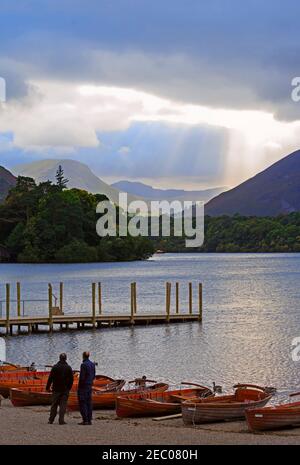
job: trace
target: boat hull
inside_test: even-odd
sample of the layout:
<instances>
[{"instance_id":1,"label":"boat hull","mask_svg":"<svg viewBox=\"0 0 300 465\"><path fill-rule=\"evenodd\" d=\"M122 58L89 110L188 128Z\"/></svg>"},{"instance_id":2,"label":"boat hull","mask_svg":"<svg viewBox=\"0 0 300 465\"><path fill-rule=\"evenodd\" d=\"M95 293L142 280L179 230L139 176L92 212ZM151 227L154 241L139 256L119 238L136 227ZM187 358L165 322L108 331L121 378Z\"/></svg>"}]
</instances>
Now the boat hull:
<instances>
[{"instance_id":1,"label":"boat hull","mask_svg":"<svg viewBox=\"0 0 300 465\"><path fill-rule=\"evenodd\" d=\"M252 407L264 407L271 398L273 396L262 392L258 392L251 389L237 389L236 393L233 395L205 399L195 402L187 401L182 404L182 417L185 424L199 424L235 420L245 418L246 409Z\"/></svg>"},{"instance_id":2,"label":"boat hull","mask_svg":"<svg viewBox=\"0 0 300 465\"><path fill-rule=\"evenodd\" d=\"M10 399L13 406L17 407L21 407L39 405L51 405L52 401L52 394L45 391L43 393L42 391L38 392L33 390L25 390L12 388L10 391Z\"/></svg>"},{"instance_id":3,"label":"boat hull","mask_svg":"<svg viewBox=\"0 0 300 465\"><path fill-rule=\"evenodd\" d=\"M142 390L134 389L129 391L124 390L124 391L121 390L113 392L107 392L101 393L93 391L92 398L93 410L107 409L113 409L116 407L116 403L117 397L125 396L131 393L142 393L148 391ZM79 410L79 405L78 396L72 393L71 393L69 398L68 405L68 410L73 411ZM168 385L164 383L159 383L148 389L151 389L151 392L162 392L168 389Z\"/></svg>"},{"instance_id":4,"label":"boat hull","mask_svg":"<svg viewBox=\"0 0 300 465\"><path fill-rule=\"evenodd\" d=\"M12 404L16 407L26 406L43 405L51 405L52 401L52 392L45 391L45 386L32 386L24 386L21 388L14 388L10 389L10 399ZM123 387L126 381L123 380L116 380L112 382L99 388L95 388L94 391L96 393L104 393L117 391ZM77 389L77 385L73 385L72 391L70 392L69 396L71 403L73 397L77 397L76 391Z\"/></svg>"},{"instance_id":5,"label":"boat hull","mask_svg":"<svg viewBox=\"0 0 300 465\"><path fill-rule=\"evenodd\" d=\"M126 418L133 417L139 417L162 416L176 414L181 412L181 402L190 398L200 397L203 392L207 392L209 390L199 388L197 389L186 389L152 393L138 394L134 394L125 396L117 397L116 402L116 413L118 417Z\"/></svg>"},{"instance_id":6,"label":"boat hull","mask_svg":"<svg viewBox=\"0 0 300 465\"><path fill-rule=\"evenodd\" d=\"M34 386L41 387L46 385L49 374L49 372L39 372L41 373L33 372L21 372L19 373L8 373L0 376L0 394L5 398L9 398L9 393L11 388L33 387Z\"/></svg>"},{"instance_id":7,"label":"boat hull","mask_svg":"<svg viewBox=\"0 0 300 465\"><path fill-rule=\"evenodd\" d=\"M47 383L50 372L34 372L32 373L25 373L19 374L14 376L12 373L5 375L5 378L0 377L0 393L4 398L8 398L10 395L10 389L14 388L17 389L30 390L30 388L38 388L34 390L44 391ZM92 386L96 389L100 389L106 387L110 384L113 390L113 386L122 387L126 381L122 380L115 380L112 378L102 375L97 375ZM79 378L78 373L75 373L73 386L71 391L76 391L78 386L78 382ZM121 381L122 386L118 386Z\"/></svg>"},{"instance_id":8,"label":"boat hull","mask_svg":"<svg viewBox=\"0 0 300 465\"><path fill-rule=\"evenodd\" d=\"M300 426L300 402L299 402L278 406L262 408L248 409L246 412L246 420L250 431L254 432L258 431L273 430L281 429L291 427Z\"/></svg>"}]
</instances>

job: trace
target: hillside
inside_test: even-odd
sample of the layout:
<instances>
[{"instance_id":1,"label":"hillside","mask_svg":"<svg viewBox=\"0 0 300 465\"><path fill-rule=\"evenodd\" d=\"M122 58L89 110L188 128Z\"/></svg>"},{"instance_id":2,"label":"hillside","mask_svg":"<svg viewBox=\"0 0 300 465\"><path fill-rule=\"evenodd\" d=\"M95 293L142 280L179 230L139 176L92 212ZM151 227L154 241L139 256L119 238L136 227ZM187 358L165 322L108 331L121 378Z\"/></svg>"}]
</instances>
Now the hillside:
<instances>
[{"instance_id":1,"label":"hillside","mask_svg":"<svg viewBox=\"0 0 300 465\"><path fill-rule=\"evenodd\" d=\"M212 216L231 215L238 213L245 216L275 216L300 211L300 149L275 163L260 173L234 188L217 196L208 202L205 208L205 213Z\"/></svg>"},{"instance_id":2,"label":"hillside","mask_svg":"<svg viewBox=\"0 0 300 465\"><path fill-rule=\"evenodd\" d=\"M5 167L0 166L0 202L4 201L7 195L10 188L15 186L16 180L16 179L11 172L4 168Z\"/></svg>"},{"instance_id":3,"label":"hillside","mask_svg":"<svg viewBox=\"0 0 300 465\"><path fill-rule=\"evenodd\" d=\"M68 187L73 188L71 187L82 189L94 194L99 193L104 194L114 202L118 202L118 191L103 181L94 174L87 165L74 160L64 159L47 159L26 164L14 166L14 173L17 175L32 177L37 183L49 180L55 183L55 177L59 164L63 167L65 177L69 180Z\"/></svg>"}]
</instances>

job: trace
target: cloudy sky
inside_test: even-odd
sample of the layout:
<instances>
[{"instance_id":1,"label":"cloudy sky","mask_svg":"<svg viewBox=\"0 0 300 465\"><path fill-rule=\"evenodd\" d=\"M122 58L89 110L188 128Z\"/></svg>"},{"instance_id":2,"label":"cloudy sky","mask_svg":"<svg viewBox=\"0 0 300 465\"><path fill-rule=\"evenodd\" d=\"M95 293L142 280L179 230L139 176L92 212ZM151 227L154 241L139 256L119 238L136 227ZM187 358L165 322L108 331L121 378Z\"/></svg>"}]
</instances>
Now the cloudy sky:
<instances>
[{"instance_id":1,"label":"cloudy sky","mask_svg":"<svg viewBox=\"0 0 300 465\"><path fill-rule=\"evenodd\" d=\"M222 186L233 186L299 147L300 105L291 99L291 80L300 74L299 26L300 4L298 0L273 0L269 2L258 0L103 0L0 0L0 76L6 79L7 101L0 106L0 163L8 167L43 158L71 158L86 162L102 178L109 181L122 179L143 180L159 187L179 187L194 188Z\"/></svg>"}]
</instances>

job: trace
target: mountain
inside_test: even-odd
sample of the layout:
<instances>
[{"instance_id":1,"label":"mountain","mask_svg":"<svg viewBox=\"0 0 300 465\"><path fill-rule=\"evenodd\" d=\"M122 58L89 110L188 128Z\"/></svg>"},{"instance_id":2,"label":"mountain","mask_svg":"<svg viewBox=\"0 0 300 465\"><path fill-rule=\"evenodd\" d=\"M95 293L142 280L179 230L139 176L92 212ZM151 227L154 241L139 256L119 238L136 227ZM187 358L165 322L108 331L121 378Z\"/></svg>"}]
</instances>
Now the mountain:
<instances>
[{"instance_id":1,"label":"mountain","mask_svg":"<svg viewBox=\"0 0 300 465\"><path fill-rule=\"evenodd\" d=\"M10 188L14 187L16 183L16 179L11 172L4 168L5 167L0 166L0 202L2 202L6 197Z\"/></svg>"},{"instance_id":2,"label":"mountain","mask_svg":"<svg viewBox=\"0 0 300 465\"><path fill-rule=\"evenodd\" d=\"M37 182L43 182L49 180L56 183L55 175L60 164L64 171L64 176L69 179L68 186L70 189L71 187L82 189L94 194L99 193L104 194L113 201L117 203L119 192L96 176L90 169L88 166L78 161L66 159L48 159L30 163L28 164L18 165L14 167L14 174L31 177Z\"/></svg>"},{"instance_id":3,"label":"mountain","mask_svg":"<svg viewBox=\"0 0 300 465\"><path fill-rule=\"evenodd\" d=\"M158 189L143 183L139 182L134 182L122 180L111 185L115 188L123 192L126 192L133 195L143 197L149 200L182 200L180 201L189 200L201 200L206 202L213 198L226 188L216 188L198 191L189 191L178 189Z\"/></svg>"},{"instance_id":4,"label":"mountain","mask_svg":"<svg viewBox=\"0 0 300 465\"><path fill-rule=\"evenodd\" d=\"M212 216L231 215L238 213L245 216L274 216L293 212L300 211L300 149L280 160L255 176L232 189L219 195L206 204L205 209L205 213Z\"/></svg>"}]
</instances>

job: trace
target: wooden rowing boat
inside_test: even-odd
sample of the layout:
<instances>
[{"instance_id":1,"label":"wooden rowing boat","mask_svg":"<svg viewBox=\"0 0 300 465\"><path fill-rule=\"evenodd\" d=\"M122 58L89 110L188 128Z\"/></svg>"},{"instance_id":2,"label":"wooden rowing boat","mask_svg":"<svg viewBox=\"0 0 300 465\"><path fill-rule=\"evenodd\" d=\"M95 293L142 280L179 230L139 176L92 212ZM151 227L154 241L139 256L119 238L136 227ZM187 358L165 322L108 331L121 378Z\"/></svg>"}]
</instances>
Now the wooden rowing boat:
<instances>
[{"instance_id":1,"label":"wooden rowing boat","mask_svg":"<svg viewBox=\"0 0 300 465\"><path fill-rule=\"evenodd\" d=\"M26 385L46 385L47 380L50 372L10 372L0 375L0 394L5 398L9 397L9 391L11 388L18 387Z\"/></svg>"},{"instance_id":2,"label":"wooden rowing boat","mask_svg":"<svg viewBox=\"0 0 300 465\"><path fill-rule=\"evenodd\" d=\"M157 383L153 385L142 389L139 387L127 390L121 390L113 392L106 392L100 393L93 389L92 398L93 408L94 410L101 409L110 409L115 408L116 401L117 397L121 396L120 397L135 393L156 392L162 392L168 390L168 384L162 383ZM79 410L79 404L77 395L71 393L69 397L68 404L68 410Z\"/></svg>"},{"instance_id":3,"label":"wooden rowing boat","mask_svg":"<svg viewBox=\"0 0 300 465\"><path fill-rule=\"evenodd\" d=\"M293 402L291 403L277 405L261 408L250 408L246 410L246 419L248 426L249 430L253 432L257 431L272 430L284 428L289 427L300 426L300 402Z\"/></svg>"},{"instance_id":4,"label":"wooden rowing boat","mask_svg":"<svg viewBox=\"0 0 300 465\"><path fill-rule=\"evenodd\" d=\"M160 392L147 392L117 397L116 402L116 413L118 417L137 417L162 416L175 414L181 412L181 403L189 399L197 399L204 396L213 395L212 391L210 389L203 387L182 389Z\"/></svg>"},{"instance_id":5,"label":"wooden rowing boat","mask_svg":"<svg viewBox=\"0 0 300 465\"><path fill-rule=\"evenodd\" d=\"M16 370L8 371L0 373L0 382L3 381L11 379L28 378L32 378L44 376L48 376L50 372L48 371L30 371L25 369L23 370Z\"/></svg>"},{"instance_id":6,"label":"wooden rowing boat","mask_svg":"<svg viewBox=\"0 0 300 465\"><path fill-rule=\"evenodd\" d=\"M0 366L0 374L3 373L5 373L13 371L13 372L18 371L31 371L32 369L32 367L25 367L18 365L13 364L6 362L2 362L2 363Z\"/></svg>"},{"instance_id":7,"label":"wooden rowing boat","mask_svg":"<svg viewBox=\"0 0 300 465\"><path fill-rule=\"evenodd\" d=\"M39 391L45 391L46 386L49 375L49 372L27 372L23 373L19 374L6 374L4 378L0 377L0 393L4 398L8 398L10 393L10 389L14 388L19 389L26 389L32 387L37 387ZM112 383L119 381L104 375L97 375L94 381L93 386L96 388L100 388ZM79 375L77 371L74 375L74 379L73 390L76 390L78 385Z\"/></svg>"},{"instance_id":8,"label":"wooden rowing boat","mask_svg":"<svg viewBox=\"0 0 300 465\"><path fill-rule=\"evenodd\" d=\"M182 416L185 424L198 424L229 420L233 420L245 417L245 412L248 407L263 407L271 399L272 394L266 392L263 387L255 386L250 388L245 385L239 385L233 395L227 395L219 396L203 399L182 402Z\"/></svg>"},{"instance_id":9,"label":"wooden rowing boat","mask_svg":"<svg viewBox=\"0 0 300 465\"><path fill-rule=\"evenodd\" d=\"M52 401L52 393L45 390L45 386L32 386L28 385L21 388L14 388L10 389L10 399L12 404L16 407L20 407L38 405L51 405ZM113 380L113 382L107 384L100 387L94 388L94 392L98 393L102 393L118 391L124 386L126 380ZM72 390L73 395L76 395L76 392L78 385L73 385Z\"/></svg>"}]
</instances>

